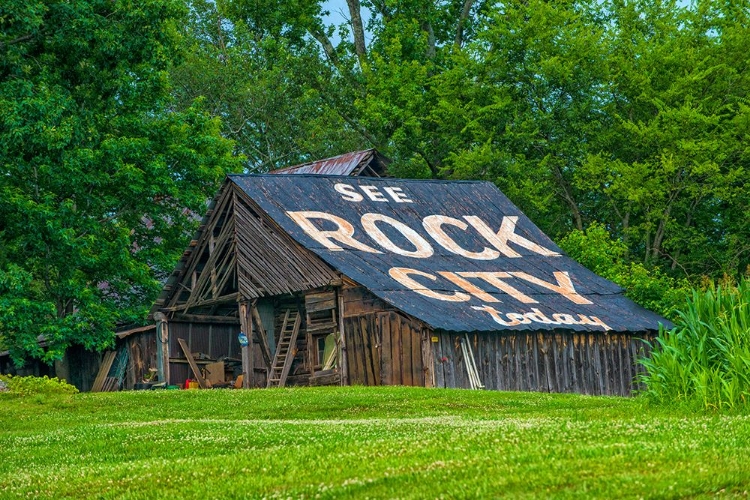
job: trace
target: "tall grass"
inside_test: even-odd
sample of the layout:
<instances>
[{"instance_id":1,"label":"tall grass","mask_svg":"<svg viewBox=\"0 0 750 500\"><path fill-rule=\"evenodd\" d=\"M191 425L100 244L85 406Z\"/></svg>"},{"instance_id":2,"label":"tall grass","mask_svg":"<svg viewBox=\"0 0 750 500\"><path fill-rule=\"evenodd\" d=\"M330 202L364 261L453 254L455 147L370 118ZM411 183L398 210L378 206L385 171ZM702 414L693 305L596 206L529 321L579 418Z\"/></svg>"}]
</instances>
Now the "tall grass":
<instances>
[{"instance_id":1,"label":"tall grass","mask_svg":"<svg viewBox=\"0 0 750 500\"><path fill-rule=\"evenodd\" d=\"M750 280L742 280L738 286L711 286L705 290L693 290L685 308L679 312L674 330L661 330L651 357L640 361L648 371L640 380L646 385L645 396L660 403L685 403L709 409L730 409L738 407L750 407Z\"/></svg>"}]
</instances>

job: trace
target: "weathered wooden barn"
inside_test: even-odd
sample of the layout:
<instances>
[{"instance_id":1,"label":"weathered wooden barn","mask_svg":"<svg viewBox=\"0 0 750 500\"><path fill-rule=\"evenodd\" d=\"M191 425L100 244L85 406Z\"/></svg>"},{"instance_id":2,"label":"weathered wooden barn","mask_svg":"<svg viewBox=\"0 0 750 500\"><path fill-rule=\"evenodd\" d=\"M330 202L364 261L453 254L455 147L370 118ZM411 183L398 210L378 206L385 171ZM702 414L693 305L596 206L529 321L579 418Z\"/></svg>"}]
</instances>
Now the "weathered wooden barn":
<instances>
[{"instance_id":1,"label":"weathered wooden barn","mask_svg":"<svg viewBox=\"0 0 750 500\"><path fill-rule=\"evenodd\" d=\"M385 178L373 168L372 177L316 175L234 175L227 178L210 209L199 232L175 270L152 312L156 321L155 356L161 378L177 385L198 373L200 359L238 361L246 387L322 384L402 385L627 395L633 390L638 359L664 319L624 298L622 289L572 261L493 185L485 182L416 181Z\"/></svg>"},{"instance_id":2,"label":"weathered wooden barn","mask_svg":"<svg viewBox=\"0 0 750 500\"><path fill-rule=\"evenodd\" d=\"M150 313L151 318L163 318L169 322L156 322L151 325L120 329L116 335L116 349L103 357L104 367L98 381L92 376L84 383L86 390L92 387L99 391L109 379L118 379L120 389L134 389L156 369L159 375L154 380L168 381L172 384L182 384L186 379L195 377L178 339L183 339L191 353L195 353L197 358L192 361L202 369L219 360L226 361L226 379L231 380L236 374L230 368L232 362L241 361L241 347L236 334L241 330L236 302L212 307L209 314L193 314L192 306L180 311L160 310L170 298L174 287L185 287L180 282L185 272L185 268L202 238L208 238L209 252L216 243L216 234L211 244L211 236L205 232L207 225L212 224L220 195L209 204L207 212L195 237L168 280L161 295ZM317 174L368 177L388 177L387 166L391 161L374 149L346 153L333 157L275 170L271 174ZM267 303L262 301L256 306L265 318L267 328L273 328ZM262 375L265 371L261 367L265 360L256 348L255 355L259 358L255 370ZM199 262L191 273L200 274L207 262ZM118 365L118 361L125 359L125 369ZM157 342L156 331L165 337ZM308 378L291 376L291 381ZM235 276L231 285L236 288L237 284ZM275 351L275 344L271 344L268 349ZM167 336L167 324L171 335ZM330 375L321 380L331 379Z\"/></svg>"}]
</instances>

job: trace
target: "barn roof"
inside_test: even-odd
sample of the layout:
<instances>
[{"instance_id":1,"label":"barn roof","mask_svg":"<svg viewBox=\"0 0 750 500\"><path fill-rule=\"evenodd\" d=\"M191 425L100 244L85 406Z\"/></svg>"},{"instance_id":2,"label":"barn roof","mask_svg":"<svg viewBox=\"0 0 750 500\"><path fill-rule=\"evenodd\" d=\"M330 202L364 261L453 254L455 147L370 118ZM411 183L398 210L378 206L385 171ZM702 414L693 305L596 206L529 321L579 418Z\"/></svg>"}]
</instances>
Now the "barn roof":
<instances>
[{"instance_id":1,"label":"barn roof","mask_svg":"<svg viewBox=\"0 0 750 500\"><path fill-rule=\"evenodd\" d=\"M374 149L368 149L344 154L334 157L303 164L282 168L269 173L274 174L308 174L331 175L358 176L381 177L387 176L387 166L391 161Z\"/></svg>"},{"instance_id":2,"label":"barn roof","mask_svg":"<svg viewBox=\"0 0 750 500\"><path fill-rule=\"evenodd\" d=\"M635 332L658 329L659 323L669 326L670 322L628 300L619 286L595 274L569 258L506 197L493 184L484 182L427 181L312 175L233 175L229 178L300 245L312 251L332 267L356 281L390 304L436 328L451 331L536 330L564 329L600 331L609 330Z\"/></svg>"}]
</instances>

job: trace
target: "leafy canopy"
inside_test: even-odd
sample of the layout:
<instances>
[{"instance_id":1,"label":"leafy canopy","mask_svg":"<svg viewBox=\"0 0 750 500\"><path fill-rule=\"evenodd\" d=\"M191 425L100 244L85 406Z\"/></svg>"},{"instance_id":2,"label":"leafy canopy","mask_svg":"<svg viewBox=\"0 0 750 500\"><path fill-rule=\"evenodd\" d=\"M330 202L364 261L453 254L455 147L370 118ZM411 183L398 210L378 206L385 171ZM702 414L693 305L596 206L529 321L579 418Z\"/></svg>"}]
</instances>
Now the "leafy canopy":
<instances>
[{"instance_id":1,"label":"leafy canopy","mask_svg":"<svg viewBox=\"0 0 750 500\"><path fill-rule=\"evenodd\" d=\"M0 8L0 254L0 331L17 362L28 356L57 359L71 342L98 349L112 342L115 323L140 319L158 290L161 275L172 268L195 222L194 213L200 213L226 171L239 168L230 142L220 136L220 123L194 102L178 113L173 109L168 69L180 59L177 26L186 15L181 2L169 0L92 0L84 2L33 0L26 2L3 2ZM49 347L45 353L37 345L37 336L44 335Z\"/></svg>"}]
</instances>

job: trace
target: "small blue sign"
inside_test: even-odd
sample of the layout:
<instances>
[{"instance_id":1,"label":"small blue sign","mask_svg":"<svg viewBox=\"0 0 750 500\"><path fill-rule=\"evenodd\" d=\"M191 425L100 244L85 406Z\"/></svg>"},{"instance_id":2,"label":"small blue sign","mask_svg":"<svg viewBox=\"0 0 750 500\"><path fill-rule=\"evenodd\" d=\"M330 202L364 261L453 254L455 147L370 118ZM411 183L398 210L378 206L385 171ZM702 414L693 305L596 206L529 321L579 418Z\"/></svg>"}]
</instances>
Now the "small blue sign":
<instances>
[{"instance_id":1,"label":"small blue sign","mask_svg":"<svg viewBox=\"0 0 750 500\"><path fill-rule=\"evenodd\" d=\"M244 332L240 332L238 335L238 339L240 344L242 347L246 347L249 345L249 341L247 336Z\"/></svg>"}]
</instances>

